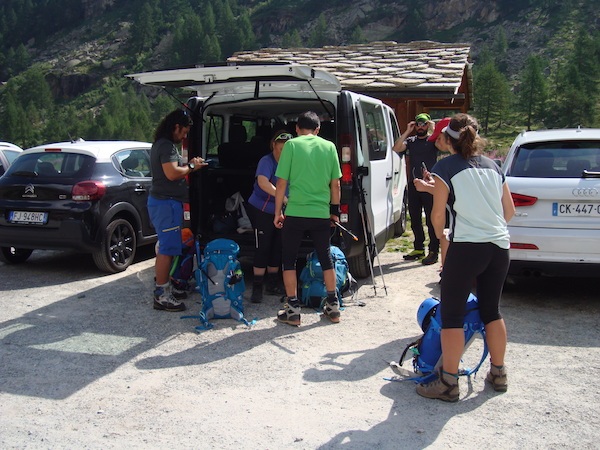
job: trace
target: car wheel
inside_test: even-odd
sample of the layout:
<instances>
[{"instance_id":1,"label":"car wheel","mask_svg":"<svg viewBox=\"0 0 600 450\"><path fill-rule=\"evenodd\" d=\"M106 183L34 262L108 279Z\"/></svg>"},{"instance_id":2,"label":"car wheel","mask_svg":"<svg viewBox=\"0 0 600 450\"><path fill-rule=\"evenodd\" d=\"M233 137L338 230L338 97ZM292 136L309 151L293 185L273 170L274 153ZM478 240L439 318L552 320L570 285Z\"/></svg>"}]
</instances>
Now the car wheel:
<instances>
[{"instance_id":1,"label":"car wheel","mask_svg":"<svg viewBox=\"0 0 600 450\"><path fill-rule=\"evenodd\" d=\"M355 278L365 278L371 276L371 270L370 268L372 264L374 255L372 253L370 262L369 257L365 246L360 254L356 256L348 258L348 261L350 272Z\"/></svg>"},{"instance_id":2,"label":"car wheel","mask_svg":"<svg viewBox=\"0 0 600 450\"><path fill-rule=\"evenodd\" d=\"M394 224L394 236L398 237L403 235L407 228L407 221L408 199L408 195L406 191L404 196L401 213L399 220Z\"/></svg>"},{"instance_id":3,"label":"car wheel","mask_svg":"<svg viewBox=\"0 0 600 450\"><path fill-rule=\"evenodd\" d=\"M33 250L29 249L23 249L12 247L2 247L0 250L0 261L1 261L7 264L17 264L25 262L32 254Z\"/></svg>"},{"instance_id":4,"label":"car wheel","mask_svg":"<svg viewBox=\"0 0 600 450\"><path fill-rule=\"evenodd\" d=\"M92 256L96 265L100 270L111 273L115 273L123 271L132 263L136 252L136 233L132 225L126 219L115 219L106 227L100 248L93 252Z\"/></svg>"}]
</instances>

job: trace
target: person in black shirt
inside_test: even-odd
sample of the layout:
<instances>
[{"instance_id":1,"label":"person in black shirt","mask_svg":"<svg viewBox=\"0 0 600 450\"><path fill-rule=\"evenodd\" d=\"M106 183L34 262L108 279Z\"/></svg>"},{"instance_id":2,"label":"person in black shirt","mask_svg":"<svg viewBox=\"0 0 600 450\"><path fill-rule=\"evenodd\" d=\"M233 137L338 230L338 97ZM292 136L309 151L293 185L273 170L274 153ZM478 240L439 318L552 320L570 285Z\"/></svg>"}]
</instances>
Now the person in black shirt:
<instances>
[{"instance_id":1,"label":"person in black shirt","mask_svg":"<svg viewBox=\"0 0 600 450\"><path fill-rule=\"evenodd\" d=\"M408 183L408 206L411 219L411 227L414 234L414 250L404 256L404 260L416 260L421 259L422 264L427 265L435 264L438 260L440 242L436 236L430 219L433 202L433 196L426 192L419 192L415 187L415 179L423 179L423 170L427 171L436 163L438 152L434 142L428 141L428 131L432 123L430 115L421 112L407 125L407 129L394 144L393 150L400 153L406 151L407 161ZM426 221L430 240L429 245L429 254L425 256L424 244L425 236L421 218L423 209L425 213ZM417 133L411 136L413 132Z\"/></svg>"}]
</instances>

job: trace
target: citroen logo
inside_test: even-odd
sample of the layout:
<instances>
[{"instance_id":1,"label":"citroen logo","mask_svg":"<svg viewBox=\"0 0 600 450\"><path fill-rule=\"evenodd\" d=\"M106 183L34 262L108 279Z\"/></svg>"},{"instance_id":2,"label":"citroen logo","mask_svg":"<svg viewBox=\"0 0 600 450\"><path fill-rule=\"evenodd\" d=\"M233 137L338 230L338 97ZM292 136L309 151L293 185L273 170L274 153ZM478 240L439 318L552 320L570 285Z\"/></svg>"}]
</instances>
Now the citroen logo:
<instances>
[{"instance_id":1,"label":"citroen logo","mask_svg":"<svg viewBox=\"0 0 600 450\"><path fill-rule=\"evenodd\" d=\"M29 184L25 186L23 197L26 198L36 198L37 196L35 193L35 187L32 185L34 184Z\"/></svg>"},{"instance_id":2,"label":"citroen logo","mask_svg":"<svg viewBox=\"0 0 600 450\"><path fill-rule=\"evenodd\" d=\"M599 192L598 189L594 188L574 188L572 192L573 195L579 197L594 197L598 196Z\"/></svg>"}]
</instances>

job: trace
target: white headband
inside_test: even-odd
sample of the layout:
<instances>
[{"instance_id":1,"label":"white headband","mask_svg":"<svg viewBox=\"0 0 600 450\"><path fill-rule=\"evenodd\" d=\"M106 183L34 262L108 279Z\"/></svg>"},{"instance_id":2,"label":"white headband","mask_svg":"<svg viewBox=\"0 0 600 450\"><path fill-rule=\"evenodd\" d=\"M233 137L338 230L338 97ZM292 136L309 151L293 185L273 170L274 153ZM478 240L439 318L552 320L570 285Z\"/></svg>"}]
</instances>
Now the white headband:
<instances>
[{"instance_id":1,"label":"white headband","mask_svg":"<svg viewBox=\"0 0 600 450\"><path fill-rule=\"evenodd\" d=\"M441 131L446 133L450 136L455 139L459 139L460 135L460 131L456 131L450 128L450 126L448 125Z\"/></svg>"}]
</instances>

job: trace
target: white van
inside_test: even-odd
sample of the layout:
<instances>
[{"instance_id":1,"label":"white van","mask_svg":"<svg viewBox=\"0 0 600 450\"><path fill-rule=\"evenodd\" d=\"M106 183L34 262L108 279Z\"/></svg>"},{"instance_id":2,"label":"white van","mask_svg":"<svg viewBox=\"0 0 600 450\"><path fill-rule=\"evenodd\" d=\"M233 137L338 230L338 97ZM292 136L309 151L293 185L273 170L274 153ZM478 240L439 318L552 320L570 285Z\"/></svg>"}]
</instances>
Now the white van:
<instances>
[{"instance_id":1,"label":"white van","mask_svg":"<svg viewBox=\"0 0 600 450\"><path fill-rule=\"evenodd\" d=\"M145 85L158 86L168 89L182 88L195 94L186 102L194 122L188 137L187 157L198 156L213 160L208 167L193 174L190 181L190 204L192 229L206 239L216 237L210 220L223 211L226 198L239 191L246 200L251 192L258 160L270 152L269 142L275 131L283 129L295 134L296 117L304 111L315 111L322 121L319 136L336 143L342 169L341 188L341 224L358 237L357 241L337 227L331 241L345 252L354 276L365 277L371 274L367 254L374 255L373 246L381 250L389 238L404 232L406 224L406 171L404 158L391 149L400 133L394 111L380 100L342 89L339 80L332 74L303 65L289 64L257 64L237 65L225 64L216 66L161 71L133 74L127 76ZM242 249L253 251L253 234L228 236L237 241ZM364 221L360 208L364 201L367 214Z\"/></svg>"}]
</instances>

